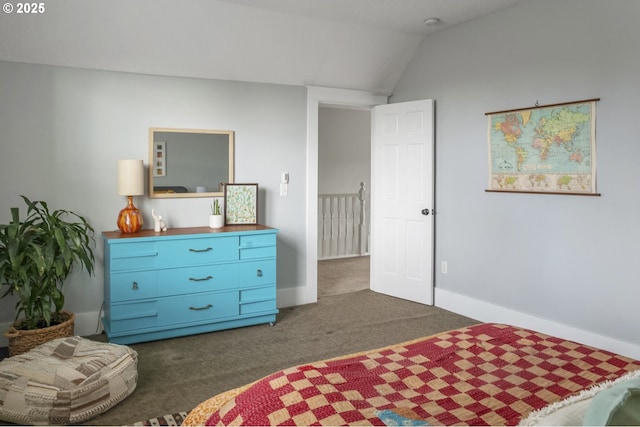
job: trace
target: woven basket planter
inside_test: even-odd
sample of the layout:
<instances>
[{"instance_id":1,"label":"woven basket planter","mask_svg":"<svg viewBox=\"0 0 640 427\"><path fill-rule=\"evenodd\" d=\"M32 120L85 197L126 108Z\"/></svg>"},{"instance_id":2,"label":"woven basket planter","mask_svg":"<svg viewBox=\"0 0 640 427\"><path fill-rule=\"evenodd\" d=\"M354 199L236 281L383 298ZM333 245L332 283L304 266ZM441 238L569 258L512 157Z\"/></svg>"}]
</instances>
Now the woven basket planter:
<instances>
[{"instance_id":1,"label":"woven basket planter","mask_svg":"<svg viewBox=\"0 0 640 427\"><path fill-rule=\"evenodd\" d=\"M68 318L62 323L49 327L33 330L24 330L16 329L12 324L4 335L8 338L9 343L8 348L10 357L24 353L40 345L57 338L68 337L74 335L74 328L75 316L73 312L62 311L61 313Z\"/></svg>"}]
</instances>

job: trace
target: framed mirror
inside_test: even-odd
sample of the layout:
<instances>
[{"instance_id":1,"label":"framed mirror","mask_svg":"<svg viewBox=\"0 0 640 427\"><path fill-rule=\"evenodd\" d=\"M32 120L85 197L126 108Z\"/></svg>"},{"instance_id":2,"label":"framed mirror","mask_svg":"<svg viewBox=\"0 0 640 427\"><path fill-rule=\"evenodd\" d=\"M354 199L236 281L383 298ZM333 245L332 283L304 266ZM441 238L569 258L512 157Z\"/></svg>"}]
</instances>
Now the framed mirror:
<instances>
[{"instance_id":1,"label":"framed mirror","mask_svg":"<svg viewBox=\"0 0 640 427\"><path fill-rule=\"evenodd\" d=\"M158 128L149 128L149 198L220 197L224 195L223 183L234 183L234 132L227 130L209 130Z\"/></svg>"}]
</instances>

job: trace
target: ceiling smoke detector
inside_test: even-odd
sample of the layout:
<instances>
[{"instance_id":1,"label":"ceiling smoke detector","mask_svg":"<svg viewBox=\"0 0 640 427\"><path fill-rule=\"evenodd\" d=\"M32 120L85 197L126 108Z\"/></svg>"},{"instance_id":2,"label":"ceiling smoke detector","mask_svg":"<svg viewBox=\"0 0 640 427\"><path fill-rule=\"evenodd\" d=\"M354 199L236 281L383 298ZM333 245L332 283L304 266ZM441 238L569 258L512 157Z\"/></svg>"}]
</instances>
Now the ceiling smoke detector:
<instances>
[{"instance_id":1,"label":"ceiling smoke detector","mask_svg":"<svg viewBox=\"0 0 640 427\"><path fill-rule=\"evenodd\" d=\"M428 18L424 20L424 24L429 27L437 26L441 24L443 22L438 18Z\"/></svg>"}]
</instances>

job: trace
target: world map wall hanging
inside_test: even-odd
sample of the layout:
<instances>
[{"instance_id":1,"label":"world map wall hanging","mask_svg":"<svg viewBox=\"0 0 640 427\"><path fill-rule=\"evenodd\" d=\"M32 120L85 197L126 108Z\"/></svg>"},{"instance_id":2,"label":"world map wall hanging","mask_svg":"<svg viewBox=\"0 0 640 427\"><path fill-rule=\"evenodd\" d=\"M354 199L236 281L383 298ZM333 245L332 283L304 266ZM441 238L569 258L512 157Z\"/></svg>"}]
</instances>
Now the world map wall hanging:
<instances>
[{"instance_id":1,"label":"world map wall hanging","mask_svg":"<svg viewBox=\"0 0 640 427\"><path fill-rule=\"evenodd\" d=\"M536 105L532 107L487 113L488 119L489 171L489 188L485 191L504 192L588 195L600 196L596 191L596 141L595 134L597 98L579 101L548 105Z\"/></svg>"}]
</instances>

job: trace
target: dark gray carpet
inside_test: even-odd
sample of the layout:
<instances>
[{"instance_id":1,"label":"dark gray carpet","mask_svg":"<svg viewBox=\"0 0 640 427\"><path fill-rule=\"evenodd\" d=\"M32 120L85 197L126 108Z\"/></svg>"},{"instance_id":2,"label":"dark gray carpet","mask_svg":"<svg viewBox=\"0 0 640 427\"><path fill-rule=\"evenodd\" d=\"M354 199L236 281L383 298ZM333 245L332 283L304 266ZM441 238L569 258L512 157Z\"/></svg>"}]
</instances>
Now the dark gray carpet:
<instances>
[{"instance_id":1,"label":"dark gray carpet","mask_svg":"<svg viewBox=\"0 0 640 427\"><path fill-rule=\"evenodd\" d=\"M137 388L131 396L102 415L86 423L92 425L129 425L135 422L191 409L214 394L254 381L272 372L294 365L389 345L446 330L473 324L477 321L437 308L426 306L364 290L358 292L319 298L319 303L280 310L275 326L262 325L166 340L131 345L139 354L139 379Z\"/></svg>"}]
</instances>

